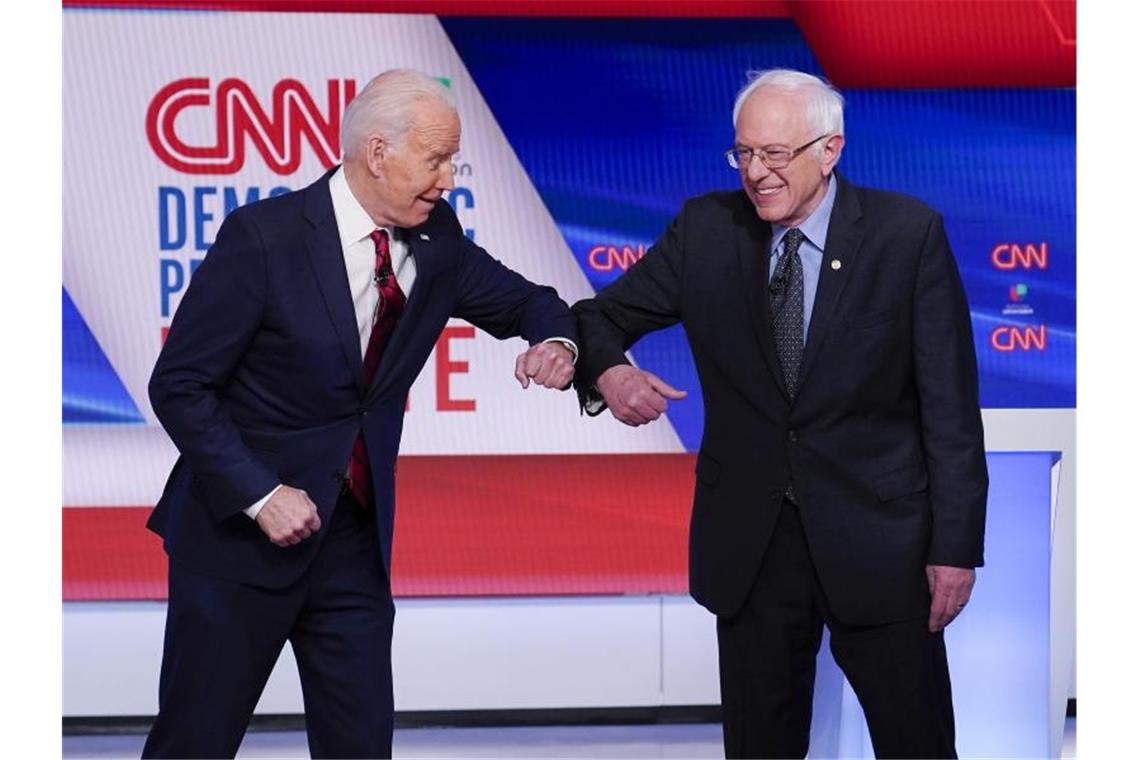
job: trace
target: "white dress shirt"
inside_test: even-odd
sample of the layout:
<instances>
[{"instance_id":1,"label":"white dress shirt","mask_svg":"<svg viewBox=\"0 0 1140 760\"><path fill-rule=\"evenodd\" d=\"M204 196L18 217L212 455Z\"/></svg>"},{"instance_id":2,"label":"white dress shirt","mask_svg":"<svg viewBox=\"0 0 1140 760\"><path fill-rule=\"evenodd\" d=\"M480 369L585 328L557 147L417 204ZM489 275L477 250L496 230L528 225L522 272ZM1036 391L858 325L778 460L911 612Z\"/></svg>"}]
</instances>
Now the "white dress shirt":
<instances>
[{"instance_id":1,"label":"white dress shirt","mask_svg":"<svg viewBox=\"0 0 1140 760\"><path fill-rule=\"evenodd\" d=\"M374 316L379 304L379 292L374 282L376 259L376 247L370 236L376 229L385 229L389 234L392 269L405 296L409 298L416 276L416 264L408 246L401 236L402 231L391 227L378 227L351 192L342 165L328 182L347 273L361 344L361 357L365 354Z\"/></svg>"}]
</instances>

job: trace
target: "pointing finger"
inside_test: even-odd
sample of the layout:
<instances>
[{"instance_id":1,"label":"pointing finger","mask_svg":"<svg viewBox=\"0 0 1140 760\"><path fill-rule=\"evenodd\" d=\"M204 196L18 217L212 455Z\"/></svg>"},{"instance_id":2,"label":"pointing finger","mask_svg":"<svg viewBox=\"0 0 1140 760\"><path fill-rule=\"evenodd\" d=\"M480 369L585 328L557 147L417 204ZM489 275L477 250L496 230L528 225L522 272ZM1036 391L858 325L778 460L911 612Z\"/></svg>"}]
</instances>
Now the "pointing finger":
<instances>
[{"instance_id":1,"label":"pointing finger","mask_svg":"<svg viewBox=\"0 0 1140 760\"><path fill-rule=\"evenodd\" d=\"M687 391L678 390L655 375L647 372L647 379L651 387L658 393L666 398L673 400L677 400L684 399L687 395Z\"/></svg>"}]
</instances>

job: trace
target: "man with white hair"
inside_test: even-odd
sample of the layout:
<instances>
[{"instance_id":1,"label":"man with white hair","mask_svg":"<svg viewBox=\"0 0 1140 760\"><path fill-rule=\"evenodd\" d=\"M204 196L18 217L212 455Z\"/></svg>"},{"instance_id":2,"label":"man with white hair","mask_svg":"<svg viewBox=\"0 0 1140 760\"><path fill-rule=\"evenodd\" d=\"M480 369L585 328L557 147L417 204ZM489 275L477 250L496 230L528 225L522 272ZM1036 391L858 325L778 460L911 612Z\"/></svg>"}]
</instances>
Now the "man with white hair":
<instances>
[{"instance_id":1,"label":"man with white hair","mask_svg":"<svg viewBox=\"0 0 1140 760\"><path fill-rule=\"evenodd\" d=\"M725 157L739 171L743 189L692 198L644 258L596 297L576 304L581 352L576 381L586 411L596 414L606 407L629 426L651 422L684 394L647 371L630 366L622 351L646 333L681 321L692 350L704 397L705 417L690 529L690 589L695 599L717 615L725 748L727 757L804 757L808 749L815 664L824 624L829 628L832 651L863 706L877 757L955 757L953 713L943 630L967 604L981 558L988 484L970 317L961 281L939 214L911 197L854 186L834 171L844 145L843 98L822 80L801 72L774 69L757 75L739 92L734 109L735 143Z\"/></svg>"},{"instance_id":2,"label":"man with white hair","mask_svg":"<svg viewBox=\"0 0 1140 760\"><path fill-rule=\"evenodd\" d=\"M144 757L233 757L284 642L291 642L301 679L310 749L313 757L391 757L393 702L390 654L394 610L389 576L395 503L394 475L407 394L450 317L464 318L498 338L522 336L533 345L517 358L514 373L520 384L564 388L572 380L576 330L568 307L551 288L537 286L501 264L465 237L443 194L455 186L451 160L459 149L460 123L449 89L418 71L392 70L373 79L348 106L341 129L344 163L303 190L245 206L229 214L179 306L150 382L151 405L181 454L147 525L162 536L169 559L169 598L157 717L144 749Z\"/></svg>"}]
</instances>

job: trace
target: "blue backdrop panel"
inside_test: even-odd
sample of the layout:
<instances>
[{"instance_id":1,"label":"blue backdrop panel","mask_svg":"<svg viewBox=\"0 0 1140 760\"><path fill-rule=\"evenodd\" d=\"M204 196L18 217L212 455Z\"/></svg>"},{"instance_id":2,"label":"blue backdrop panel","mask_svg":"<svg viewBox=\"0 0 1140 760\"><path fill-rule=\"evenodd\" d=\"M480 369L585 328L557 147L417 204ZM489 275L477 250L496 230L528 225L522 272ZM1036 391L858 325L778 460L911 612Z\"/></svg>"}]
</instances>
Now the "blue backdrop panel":
<instances>
[{"instance_id":1,"label":"blue backdrop panel","mask_svg":"<svg viewBox=\"0 0 1140 760\"><path fill-rule=\"evenodd\" d=\"M64 424L87 423L143 423L144 419L129 395L67 292L63 288L62 321L63 353L62 357L63 419Z\"/></svg>"}]
</instances>

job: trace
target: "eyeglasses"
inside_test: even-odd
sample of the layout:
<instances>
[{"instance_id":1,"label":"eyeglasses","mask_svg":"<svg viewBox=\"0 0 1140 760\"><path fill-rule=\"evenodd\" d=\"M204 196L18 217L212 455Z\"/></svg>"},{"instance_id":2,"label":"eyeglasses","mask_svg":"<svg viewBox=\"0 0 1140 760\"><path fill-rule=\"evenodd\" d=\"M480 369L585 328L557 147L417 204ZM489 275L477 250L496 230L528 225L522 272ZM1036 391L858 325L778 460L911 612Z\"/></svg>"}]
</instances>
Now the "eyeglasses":
<instances>
[{"instance_id":1,"label":"eyeglasses","mask_svg":"<svg viewBox=\"0 0 1140 760\"><path fill-rule=\"evenodd\" d=\"M762 164L769 169L781 169L787 167L793 159L799 155L809 147L828 136L828 134L824 134L797 148L791 149L778 146L766 149L755 149L747 147L734 147L725 152L725 156L730 166L735 169L747 169L751 164L754 158L759 157Z\"/></svg>"}]
</instances>

